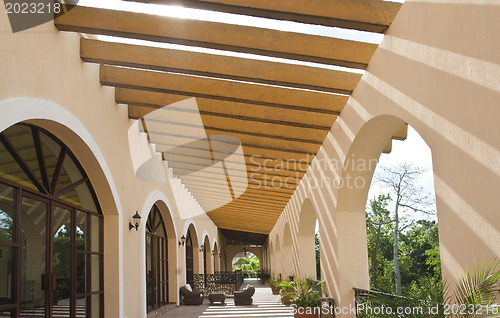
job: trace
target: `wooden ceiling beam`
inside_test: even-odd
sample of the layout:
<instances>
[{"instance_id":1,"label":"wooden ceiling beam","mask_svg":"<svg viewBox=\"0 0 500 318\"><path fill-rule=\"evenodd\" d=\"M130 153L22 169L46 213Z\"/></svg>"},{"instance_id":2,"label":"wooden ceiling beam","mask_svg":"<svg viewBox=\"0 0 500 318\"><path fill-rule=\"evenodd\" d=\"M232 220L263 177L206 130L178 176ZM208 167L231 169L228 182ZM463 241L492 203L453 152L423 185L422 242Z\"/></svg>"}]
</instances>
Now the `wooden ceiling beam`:
<instances>
[{"instance_id":1,"label":"wooden ceiling beam","mask_svg":"<svg viewBox=\"0 0 500 318\"><path fill-rule=\"evenodd\" d=\"M258 199L264 198L265 201L268 197L272 201L284 203L288 202L291 196L291 193L282 193L265 190L254 189L248 188L242 196ZM209 187L196 187L196 192L201 194L208 193L213 193Z\"/></svg>"},{"instance_id":2,"label":"wooden ceiling beam","mask_svg":"<svg viewBox=\"0 0 500 318\"><path fill-rule=\"evenodd\" d=\"M205 98L196 98L196 102L200 114L218 116L258 122L278 124L295 127L308 128L329 131L337 117L333 114L318 113L305 110L297 110L278 108L252 104L227 101ZM115 93L115 98L118 103L129 104L129 117L136 119L140 118L159 108L169 105L170 108L177 109L173 103L190 98L187 96L131 89L120 88L116 88Z\"/></svg>"},{"instance_id":3,"label":"wooden ceiling beam","mask_svg":"<svg viewBox=\"0 0 500 318\"><path fill-rule=\"evenodd\" d=\"M284 198L286 194L289 198L293 193L296 187L279 187L275 185L270 185L266 187L262 186L258 187L254 187L250 186L246 189L259 189L265 191L267 196L271 196L280 195ZM212 187L214 191L213 192L221 191L225 191L229 189L222 184L212 183L213 184L207 183L196 183L188 181L184 181L183 184L185 184L189 191L195 194L199 191L204 191L208 187Z\"/></svg>"},{"instance_id":4,"label":"wooden ceiling beam","mask_svg":"<svg viewBox=\"0 0 500 318\"><path fill-rule=\"evenodd\" d=\"M287 160L291 162L300 162L306 164L310 164L316 154L303 151L298 151L282 149L274 149L257 145L244 144L244 156L250 157L250 161L259 162L254 159L256 158L264 158L263 160L271 159L284 161ZM175 147L171 144L159 142L154 142L156 146L156 150L159 152L165 152L164 158L168 161L177 156L178 160L185 160L184 158L192 157L194 159L207 160L206 153L203 149L189 148L183 145Z\"/></svg>"},{"instance_id":5,"label":"wooden ceiling beam","mask_svg":"<svg viewBox=\"0 0 500 318\"><path fill-rule=\"evenodd\" d=\"M230 172L250 174L250 173L261 174L265 174L271 176L285 177L290 177L298 179L302 178L305 172L274 169L264 167L252 166L247 166L245 167L242 166L243 169L234 169L231 167L227 167L227 170ZM184 175L205 169L207 166L190 162L170 160L172 161L168 161L168 167L173 169L176 174ZM179 170L184 171L181 173L175 172L176 170L179 171ZM214 172L210 172L210 173L218 174Z\"/></svg>"},{"instance_id":6,"label":"wooden ceiling beam","mask_svg":"<svg viewBox=\"0 0 500 318\"><path fill-rule=\"evenodd\" d=\"M218 55L170 49L101 41L82 38L80 42L80 56L85 62L156 70L170 72L219 78L265 84L328 92L350 95L361 78L362 74L298 65L236 57Z\"/></svg>"},{"instance_id":7,"label":"wooden ceiling beam","mask_svg":"<svg viewBox=\"0 0 500 318\"><path fill-rule=\"evenodd\" d=\"M270 106L279 108L303 110L334 115L338 115L346 104L348 96L317 92L254 84L179 74L134 69L101 65L100 72L100 80L103 85L149 91L183 95L195 97L209 97L215 99Z\"/></svg>"},{"instance_id":8,"label":"wooden ceiling beam","mask_svg":"<svg viewBox=\"0 0 500 318\"><path fill-rule=\"evenodd\" d=\"M231 132L227 130L223 131L206 128L205 131L209 137L212 135L230 135L238 138L241 142L244 148L248 146L265 149L273 149L288 152L292 152L308 154L316 154L322 143L314 140L311 140L286 137L282 137L278 135L274 136L269 134L265 134L249 132L231 131ZM178 135L174 133L152 131L148 130L148 132L153 143L157 142L152 140L160 140L163 138L174 137ZM188 141L186 142L200 140L197 136L183 136ZM183 125L179 125L179 129L182 129Z\"/></svg>"},{"instance_id":9,"label":"wooden ceiling beam","mask_svg":"<svg viewBox=\"0 0 500 318\"><path fill-rule=\"evenodd\" d=\"M175 119L158 121L146 120L146 129L152 140L153 136L160 139L164 136L171 136L169 137L182 136L187 142L200 140L200 131L208 136L215 135L231 135L236 137L244 144L258 144L257 140L264 139L261 141L270 140L279 140L281 145L286 145L288 141L291 145L296 144L306 144L314 146L309 152L316 152L319 144L321 145L328 132L326 131L317 131L304 128L290 127L286 130L287 126L278 126L274 124L257 124L249 122L232 119L217 120L219 118L208 118L202 115L203 125L198 125L176 121ZM172 126L179 128L172 130ZM183 133L179 134L180 129Z\"/></svg>"},{"instance_id":10,"label":"wooden ceiling beam","mask_svg":"<svg viewBox=\"0 0 500 318\"><path fill-rule=\"evenodd\" d=\"M378 45L348 40L252 27L190 19L184 19L155 15L78 6L74 7L68 13L69 6L54 18L55 26L60 30L131 38L159 42L192 46L275 57L356 68L365 69Z\"/></svg>"},{"instance_id":11,"label":"wooden ceiling beam","mask_svg":"<svg viewBox=\"0 0 500 318\"><path fill-rule=\"evenodd\" d=\"M266 206L275 208L282 209L286 206L286 202L282 202L274 201L268 197L256 198L249 198L242 195L238 199L238 204L235 206L246 206L250 207L257 206L257 207L262 206ZM222 200L218 200L213 198L210 192L202 193L197 193L197 197L208 199L212 198L214 202L223 202Z\"/></svg>"},{"instance_id":12,"label":"wooden ceiling beam","mask_svg":"<svg viewBox=\"0 0 500 318\"><path fill-rule=\"evenodd\" d=\"M230 209L246 209L255 211L268 212L276 211L278 215L281 213L285 206L286 205L279 205L270 203L262 204L256 204L256 201L248 201L242 200L239 204L232 205ZM214 204L221 204L221 206L227 205L222 201L209 196L203 196L201 197L197 197L197 200L207 202ZM240 201L240 199L237 200Z\"/></svg>"},{"instance_id":13,"label":"wooden ceiling beam","mask_svg":"<svg viewBox=\"0 0 500 318\"><path fill-rule=\"evenodd\" d=\"M383 33L394 19L402 4L400 3L372 0L316 0L305 3L300 0L274 1L262 0L254 0L250 2L242 0L132 0L138 2L171 5L180 5L184 7L237 14L279 20L292 21L302 23L352 29L363 31Z\"/></svg>"},{"instance_id":14,"label":"wooden ceiling beam","mask_svg":"<svg viewBox=\"0 0 500 318\"><path fill-rule=\"evenodd\" d=\"M269 171L278 170L295 173L296 172L305 173L312 159L305 156L297 160L284 157L275 158L269 157L246 154L244 155L249 172L256 172L261 169L264 169ZM184 147L179 147L170 149L167 154L164 154L163 159L169 162L188 162L192 164L200 164L201 161L208 160L204 153L200 151L199 156L195 153L184 151Z\"/></svg>"},{"instance_id":15,"label":"wooden ceiling beam","mask_svg":"<svg viewBox=\"0 0 500 318\"><path fill-rule=\"evenodd\" d=\"M242 214L245 216L261 217L265 219L273 219L278 218L281 211L277 213L274 213L269 211L246 209L221 208L218 208L219 212L229 212L236 213L240 214L240 219L237 221L242 222L249 222L247 221L243 221L242 218Z\"/></svg>"}]
</instances>

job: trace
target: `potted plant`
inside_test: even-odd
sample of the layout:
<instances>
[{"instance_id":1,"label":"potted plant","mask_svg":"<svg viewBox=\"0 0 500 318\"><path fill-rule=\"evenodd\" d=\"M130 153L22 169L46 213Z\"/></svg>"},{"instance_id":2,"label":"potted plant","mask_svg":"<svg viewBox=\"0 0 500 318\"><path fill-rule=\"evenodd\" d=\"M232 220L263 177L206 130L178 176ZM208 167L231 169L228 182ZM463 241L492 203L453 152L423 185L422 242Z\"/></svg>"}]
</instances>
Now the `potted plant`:
<instances>
[{"instance_id":1,"label":"potted plant","mask_svg":"<svg viewBox=\"0 0 500 318\"><path fill-rule=\"evenodd\" d=\"M283 304L290 307L291 303L291 302L294 296L294 291L293 282L291 281L281 281L276 284L276 286L280 288L280 293L282 305Z\"/></svg>"},{"instance_id":2,"label":"potted plant","mask_svg":"<svg viewBox=\"0 0 500 318\"><path fill-rule=\"evenodd\" d=\"M275 278L271 277L270 278L266 284L270 286L272 291L273 295L278 295L280 291L280 289L276 284L280 281L273 279Z\"/></svg>"},{"instance_id":3,"label":"potted plant","mask_svg":"<svg viewBox=\"0 0 500 318\"><path fill-rule=\"evenodd\" d=\"M271 276L268 270L264 269L264 270L259 271L258 276L260 278L261 284L267 284L267 283L271 277Z\"/></svg>"},{"instance_id":4,"label":"potted plant","mask_svg":"<svg viewBox=\"0 0 500 318\"><path fill-rule=\"evenodd\" d=\"M310 278L306 278L304 279L296 279L292 284L290 295L292 298L291 302L294 309L294 318L315 318L319 317L320 309L318 305L318 302L322 295L322 281L314 280Z\"/></svg>"}]
</instances>

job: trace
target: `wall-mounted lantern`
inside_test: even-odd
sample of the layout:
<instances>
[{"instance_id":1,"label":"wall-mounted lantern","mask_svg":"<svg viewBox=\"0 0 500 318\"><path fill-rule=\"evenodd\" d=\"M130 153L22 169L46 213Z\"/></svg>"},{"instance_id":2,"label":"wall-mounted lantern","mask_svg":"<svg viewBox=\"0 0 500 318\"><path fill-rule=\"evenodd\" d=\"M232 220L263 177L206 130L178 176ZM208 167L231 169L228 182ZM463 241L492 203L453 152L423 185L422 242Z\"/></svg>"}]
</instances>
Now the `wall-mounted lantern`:
<instances>
[{"instance_id":1,"label":"wall-mounted lantern","mask_svg":"<svg viewBox=\"0 0 500 318\"><path fill-rule=\"evenodd\" d=\"M135 228L137 232L140 224L141 217L138 213L138 211L136 211L135 215L132 216L132 222L129 222L129 230L133 229L134 228Z\"/></svg>"},{"instance_id":2,"label":"wall-mounted lantern","mask_svg":"<svg viewBox=\"0 0 500 318\"><path fill-rule=\"evenodd\" d=\"M200 252L204 252L205 250L205 246L203 245L201 245L199 250Z\"/></svg>"},{"instance_id":3,"label":"wall-mounted lantern","mask_svg":"<svg viewBox=\"0 0 500 318\"><path fill-rule=\"evenodd\" d=\"M180 247L180 245L184 246L185 245L186 237L183 235L182 235L179 242L178 243Z\"/></svg>"}]
</instances>

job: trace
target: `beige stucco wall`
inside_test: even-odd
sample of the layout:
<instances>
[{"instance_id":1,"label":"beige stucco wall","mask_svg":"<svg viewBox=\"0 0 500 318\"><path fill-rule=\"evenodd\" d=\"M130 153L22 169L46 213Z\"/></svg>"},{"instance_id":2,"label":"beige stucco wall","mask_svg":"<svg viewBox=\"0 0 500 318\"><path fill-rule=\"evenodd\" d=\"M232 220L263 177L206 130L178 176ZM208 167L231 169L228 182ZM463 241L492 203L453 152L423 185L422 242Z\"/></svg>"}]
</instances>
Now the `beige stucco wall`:
<instances>
[{"instance_id":1,"label":"beige stucco wall","mask_svg":"<svg viewBox=\"0 0 500 318\"><path fill-rule=\"evenodd\" d=\"M281 264L276 260L283 257L275 247L270 249L274 274L297 270L297 242L298 216L303 202L307 197L312 201L319 220L322 275L326 280L327 290L340 306L347 306L354 301L353 287L369 288L364 209L373 169L353 171L341 168L348 158L368 160L378 157L393 132L405 121L416 129L432 150L443 274L451 285L462 275L466 265L500 256L500 196L500 144L498 120L500 116L500 42L495 39L500 38L499 1L433 0L407 1L403 6L371 61L368 69L339 118L333 126L318 155L294 194L270 235L272 246L278 236L282 246L282 234L286 223L291 225L294 244L294 264ZM348 176L365 184L358 189L338 188L331 181L314 188L315 180L342 178L346 181ZM339 163L335 168L322 165L325 161Z\"/></svg>"},{"instance_id":2,"label":"beige stucco wall","mask_svg":"<svg viewBox=\"0 0 500 318\"><path fill-rule=\"evenodd\" d=\"M126 106L116 104L114 100L114 89L100 86L98 65L83 63L79 57L79 35L72 33L58 32L52 22L12 35L6 12L0 11L0 131L20 121L27 121L43 127L65 142L76 155L86 170L95 188L104 213L105 233L105 317L146 317L145 258L145 225L149 211L154 203L160 201L161 210L169 228L169 245L170 301L177 302L178 287L185 283L185 248L177 244L180 237L186 234L189 224L195 224L199 242L207 235L212 246L216 243L218 235L216 225L201 211L196 212L199 216L185 220L179 217L200 208L178 179L170 179L162 183L141 182L135 175L129 145L129 128L133 123L128 117ZM129 230L128 223L136 210L142 215L139 231ZM143 147L140 138L136 138L138 147Z\"/></svg>"}]
</instances>

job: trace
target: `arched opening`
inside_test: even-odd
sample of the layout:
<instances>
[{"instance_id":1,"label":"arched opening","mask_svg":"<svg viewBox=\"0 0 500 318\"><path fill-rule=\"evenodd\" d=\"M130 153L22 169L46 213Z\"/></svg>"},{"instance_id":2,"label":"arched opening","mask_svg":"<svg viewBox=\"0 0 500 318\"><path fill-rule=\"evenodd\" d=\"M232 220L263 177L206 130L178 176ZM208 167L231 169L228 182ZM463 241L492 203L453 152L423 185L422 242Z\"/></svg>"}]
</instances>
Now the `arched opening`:
<instances>
[{"instance_id":1,"label":"arched opening","mask_svg":"<svg viewBox=\"0 0 500 318\"><path fill-rule=\"evenodd\" d=\"M46 130L30 124L16 124L0 133L0 247L2 258L2 265L0 269L0 280L3 286L0 296L1 301L0 305L8 306L14 318L27 314L53 317L56 307L59 317L75 317L77 312L86 316L104 317L104 288L103 271L104 262L103 217L100 205L90 179L74 153L60 140Z\"/></svg>"},{"instance_id":2,"label":"arched opening","mask_svg":"<svg viewBox=\"0 0 500 318\"><path fill-rule=\"evenodd\" d=\"M186 247L185 259L186 263L186 282L192 286L194 279L194 275L199 273L198 241L196 231L193 225L194 224L190 224L186 237L185 245Z\"/></svg>"},{"instance_id":3,"label":"arched opening","mask_svg":"<svg viewBox=\"0 0 500 318\"><path fill-rule=\"evenodd\" d=\"M258 272L260 270L260 266L261 262L258 256L251 252L245 249L243 251L236 254L232 259L232 269L233 271L237 270L241 270L244 278L257 278Z\"/></svg>"},{"instance_id":4,"label":"arched opening","mask_svg":"<svg viewBox=\"0 0 500 318\"><path fill-rule=\"evenodd\" d=\"M299 217L298 233L299 255L299 276L303 278L309 277L317 280L316 259L316 244L315 239L317 219L313 204L310 199L305 199L302 206Z\"/></svg>"},{"instance_id":5,"label":"arched opening","mask_svg":"<svg viewBox=\"0 0 500 318\"><path fill-rule=\"evenodd\" d=\"M206 235L204 241L202 250L201 250L203 258L203 274L211 274L212 272L211 252L211 247L208 235Z\"/></svg>"},{"instance_id":6,"label":"arched opening","mask_svg":"<svg viewBox=\"0 0 500 318\"><path fill-rule=\"evenodd\" d=\"M272 271L271 273L274 278L277 278L281 273L282 262L281 261L281 251L280 240L278 235L277 233L275 238L274 245L273 256L272 258L273 262L272 267Z\"/></svg>"},{"instance_id":7,"label":"arched opening","mask_svg":"<svg viewBox=\"0 0 500 318\"><path fill-rule=\"evenodd\" d=\"M291 279L294 275L293 254L293 250L292 246L293 246L292 236L290 226L287 222L285 228L283 238L283 251L282 253L283 265L282 269L283 279L287 280Z\"/></svg>"},{"instance_id":8,"label":"arched opening","mask_svg":"<svg viewBox=\"0 0 500 318\"><path fill-rule=\"evenodd\" d=\"M392 151L381 155L370 186L366 208L367 237L370 280L370 288L394 294L403 294L415 298L421 297L421 294L413 294L416 285L420 290L425 290L432 286L436 288L442 288L441 269L438 227L436 211L433 178L432 156L429 148L425 142L413 128L408 125L407 130L407 138L402 142L392 142Z\"/></svg>"},{"instance_id":9,"label":"arched opening","mask_svg":"<svg viewBox=\"0 0 500 318\"><path fill-rule=\"evenodd\" d=\"M218 272L221 271L220 264L220 259L218 246L216 241L214 244L214 248L212 253L214 265L214 272Z\"/></svg>"},{"instance_id":10,"label":"arched opening","mask_svg":"<svg viewBox=\"0 0 500 318\"><path fill-rule=\"evenodd\" d=\"M155 204L149 213L146 225L146 275L147 307L147 313L161 306L166 305L169 301L169 254L168 233L162 216L159 207Z\"/></svg>"},{"instance_id":11,"label":"arched opening","mask_svg":"<svg viewBox=\"0 0 500 318\"><path fill-rule=\"evenodd\" d=\"M405 124L402 120L396 117L384 115L375 118L367 122L357 134L346 156L341 177L344 182L351 182L339 188L337 199L336 220L335 225L338 244L335 257L339 260L336 268L342 276L342 280L335 277L325 277L328 281L327 286L335 292L335 297L344 305L353 302L352 295L352 288L370 289L370 264L368 254L368 244L366 214L366 205L370 185L382 151L389 148L388 144L393 136L397 135ZM332 267L333 263L325 265Z\"/></svg>"}]
</instances>

